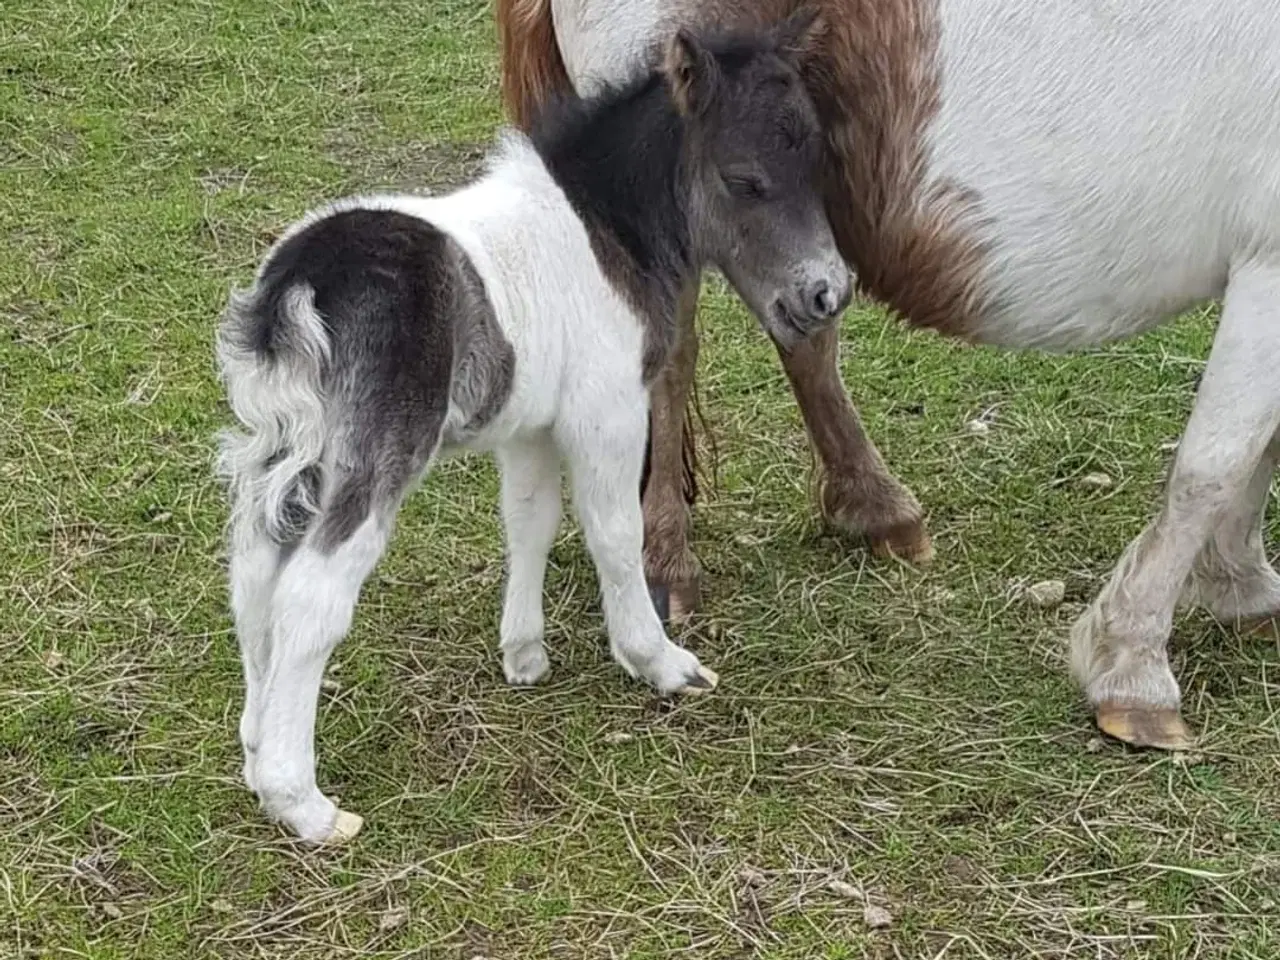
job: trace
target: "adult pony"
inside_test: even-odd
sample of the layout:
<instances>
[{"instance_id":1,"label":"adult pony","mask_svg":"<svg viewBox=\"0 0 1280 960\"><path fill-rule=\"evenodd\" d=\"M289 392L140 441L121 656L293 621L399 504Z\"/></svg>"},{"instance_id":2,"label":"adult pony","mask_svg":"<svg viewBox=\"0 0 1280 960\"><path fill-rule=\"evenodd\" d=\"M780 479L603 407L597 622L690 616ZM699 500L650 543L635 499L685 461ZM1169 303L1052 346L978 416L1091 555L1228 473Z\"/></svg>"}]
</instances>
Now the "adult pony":
<instances>
[{"instance_id":1,"label":"adult pony","mask_svg":"<svg viewBox=\"0 0 1280 960\"><path fill-rule=\"evenodd\" d=\"M1199 603L1223 620L1237 622L1280 613L1280 580L1262 548L1261 519L1280 444L1280 7L1269 0L1156 0L1138 5L1106 0L815 0L828 29L808 49L803 71L828 133L824 191L838 244L864 291L887 303L910 324L978 343L1065 351L1141 334L1200 301L1223 296L1223 313L1194 407L1169 475L1163 508L1121 556L1109 581L1072 630L1072 667L1104 731L1136 745L1181 749L1190 743L1166 649L1177 603ZM700 22L769 22L793 12L798 0L498 0L505 100L517 121L555 90L571 84L581 90L630 74L672 28ZM782 357L827 474L824 508L847 527L919 555L929 552L916 503L885 471L837 382L835 332L825 333ZM695 574L680 494L681 417L696 354L690 306L672 362L655 387L651 474L644 498L650 580L682 587Z\"/></svg>"}]
</instances>

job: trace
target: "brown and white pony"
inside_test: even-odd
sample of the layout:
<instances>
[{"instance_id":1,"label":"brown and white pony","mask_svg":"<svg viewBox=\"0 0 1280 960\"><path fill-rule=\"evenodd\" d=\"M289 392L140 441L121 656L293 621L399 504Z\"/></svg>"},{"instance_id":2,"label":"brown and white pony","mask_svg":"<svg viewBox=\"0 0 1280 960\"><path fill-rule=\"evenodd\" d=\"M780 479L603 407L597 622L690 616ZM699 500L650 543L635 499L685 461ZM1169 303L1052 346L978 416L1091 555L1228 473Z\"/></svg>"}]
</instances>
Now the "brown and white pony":
<instances>
[{"instance_id":1,"label":"brown and white pony","mask_svg":"<svg viewBox=\"0 0 1280 960\"><path fill-rule=\"evenodd\" d=\"M1179 749L1190 742L1166 648L1178 601L1201 604L1222 620L1237 622L1280 614L1280 580L1262 548L1261 520L1280 445L1280 9L1272 0L1154 0L1138 5L1109 0L815 0L826 27L807 51L804 73L828 133L824 188L837 241L864 291L892 306L908 323L978 343L1065 351L1141 334L1200 301L1225 297L1223 313L1195 404L1170 472L1163 509L1123 553L1108 583L1072 629L1072 665L1103 730L1134 744ZM769 23L794 12L800 0L497 0L506 104L518 123L559 88L586 90L633 73L675 27L704 22ZM837 375L837 333L829 330L781 356L826 473L822 507L836 523L910 558L931 553L917 500L890 474L862 429ZM644 495L647 571L652 582L692 596L697 574L681 494L682 417L697 351L691 300L684 314L681 341L653 394L652 473Z\"/></svg>"}]
</instances>

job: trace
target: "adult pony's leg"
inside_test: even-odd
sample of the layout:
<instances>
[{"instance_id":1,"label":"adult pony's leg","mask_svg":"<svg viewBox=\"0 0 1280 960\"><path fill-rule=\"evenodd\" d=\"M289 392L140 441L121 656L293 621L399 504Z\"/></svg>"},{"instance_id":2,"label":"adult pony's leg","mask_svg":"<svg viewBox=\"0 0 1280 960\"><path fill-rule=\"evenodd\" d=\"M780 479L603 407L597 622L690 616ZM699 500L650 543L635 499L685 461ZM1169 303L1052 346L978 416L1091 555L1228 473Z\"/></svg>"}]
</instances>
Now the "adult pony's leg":
<instances>
[{"instance_id":1,"label":"adult pony's leg","mask_svg":"<svg viewBox=\"0 0 1280 960\"><path fill-rule=\"evenodd\" d=\"M678 312L677 340L669 360L650 389L649 471L642 494L645 573L653 601L663 619L679 623L695 612L699 601L700 565L689 544L691 512L684 493L684 413L696 370L699 344L695 325L698 289L696 282L682 294Z\"/></svg>"},{"instance_id":2,"label":"adult pony's leg","mask_svg":"<svg viewBox=\"0 0 1280 960\"><path fill-rule=\"evenodd\" d=\"M1223 313L1195 404L1171 471L1163 510L1127 548L1107 585L1072 630L1072 668L1095 710L1101 730L1134 745L1178 749L1189 747L1192 738L1180 716L1180 691L1169 665L1166 648L1176 602L1210 536L1227 525L1243 500L1257 500L1256 480L1280 422L1280 382L1274 374L1280 367L1280 266L1249 263L1235 267L1229 280Z\"/></svg>"},{"instance_id":3,"label":"adult pony's leg","mask_svg":"<svg viewBox=\"0 0 1280 960\"><path fill-rule=\"evenodd\" d=\"M1280 458L1280 433L1276 433L1244 492L1232 505L1197 558L1190 581L1182 597L1185 603L1204 607L1221 622L1243 624L1280 617L1280 578L1269 562L1262 536L1264 515L1274 471Z\"/></svg>"},{"instance_id":4,"label":"adult pony's leg","mask_svg":"<svg viewBox=\"0 0 1280 960\"><path fill-rule=\"evenodd\" d=\"M840 378L838 365L839 329L834 325L786 351L776 344L808 432L820 458L823 472L821 504L824 515L839 529L868 541L877 554L897 556L918 563L927 563L933 557L933 547L924 522L922 508L912 493L890 472L864 428Z\"/></svg>"}]
</instances>

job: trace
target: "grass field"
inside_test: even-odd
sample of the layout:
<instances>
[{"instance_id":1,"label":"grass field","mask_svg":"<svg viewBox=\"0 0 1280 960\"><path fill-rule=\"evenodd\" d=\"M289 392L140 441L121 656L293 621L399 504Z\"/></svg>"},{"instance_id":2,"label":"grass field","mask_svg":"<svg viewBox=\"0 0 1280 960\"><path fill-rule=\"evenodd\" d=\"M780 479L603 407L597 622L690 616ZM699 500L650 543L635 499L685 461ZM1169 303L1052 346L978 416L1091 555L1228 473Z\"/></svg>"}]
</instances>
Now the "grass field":
<instances>
[{"instance_id":1,"label":"grass field","mask_svg":"<svg viewBox=\"0 0 1280 960\"><path fill-rule=\"evenodd\" d=\"M681 638L723 677L713 696L664 704L609 662L592 570L575 525L564 526L547 588L553 677L533 692L506 688L495 649L502 566L494 468L479 458L450 463L409 503L389 558L371 580L323 694L319 738L321 786L368 820L353 848L305 852L262 818L239 780L240 672L225 599L222 496L211 477L211 434L229 419L214 376L211 332L231 284L246 281L272 233L313 203L361 188L441 186L467 175L500 120L492 13L485 0L254 2L250 0L6 0L0 13L0 564L0 957L525 958L1276 957L1280 948L1280 649L1191 615L1178 620L1173 652L1203 752L1178 760L1099 740L1063 666L1068 625L1153 509L1213 330L1207 314L1089 357L1051 358L963 348L904 331L870 308L846 318L843 371L883 452L928 507L941 556L928 573L878 561L822 529L812 505L810 452L771 347L717 280L704 293L701 391L720 449L719 485L699 506L695 542L709 575L704 614ZM1067 603L1045 613L1021 597L1028 582L1065 579ZM1115 482L1103 490L1079 482L1099 470ZM991 421L984 436L964 429L977 416Z\"/></svg>"}]
</instances>

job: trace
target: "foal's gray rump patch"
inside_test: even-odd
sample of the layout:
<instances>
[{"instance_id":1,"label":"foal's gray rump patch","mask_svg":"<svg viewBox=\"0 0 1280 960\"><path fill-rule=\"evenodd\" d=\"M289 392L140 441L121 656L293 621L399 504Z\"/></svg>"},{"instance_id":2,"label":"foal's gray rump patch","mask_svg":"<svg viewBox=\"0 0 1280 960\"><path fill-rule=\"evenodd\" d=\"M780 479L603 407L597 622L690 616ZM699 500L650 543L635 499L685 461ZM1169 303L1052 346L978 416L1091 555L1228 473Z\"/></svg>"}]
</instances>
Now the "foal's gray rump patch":
<instances>
[{"instance_id":1,"label":"foal's gray rump patch","mask_svg":"<svg viewBox=\"0 0 1280 960\"><path fill-rule=\"evenodd\" d=\"M299 349L298 318L290 314L291 290L308 287L329 343L330 358L321 368L319 388L324 398L327 438L318 476L299 476L299 504L320 478L318 527L313 531L316 547L328 553L347 540L372 513L388 524L400 501L440 444L451 400L465 413L467 427L476 428L494 417L510 393L515 353L503 337L479 275L458 245L438 228L419 218L393 210L351 209L318 220L282 244L265 267L239 332L263 362L274 362Z\"/></svg>"},{"instance_id":2,"label":"foal's gray rump patch","mask_svg":"<svg viewBox=\"0 0 1280 960\"><path fill-rule=\"evenodd\" d=\"M459 284L454 322L454 361L451 397L454 406L462 418L455 435L445 439L450 442L458 442L486 427L508 402L514 380L515 366L514 349L501 330L483 280L467 253L453 241L449 245L454 256Z\"/></svg>"}]
</instances>

